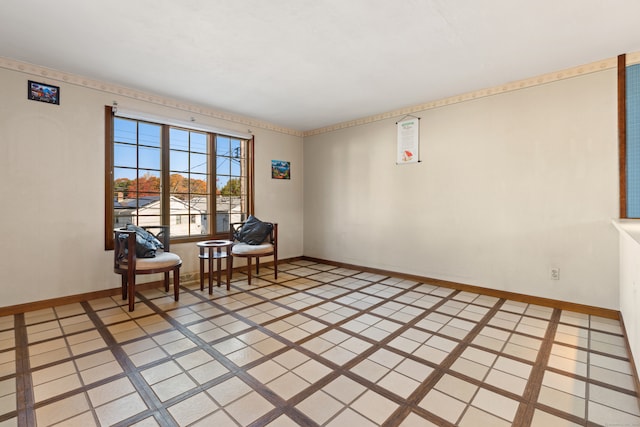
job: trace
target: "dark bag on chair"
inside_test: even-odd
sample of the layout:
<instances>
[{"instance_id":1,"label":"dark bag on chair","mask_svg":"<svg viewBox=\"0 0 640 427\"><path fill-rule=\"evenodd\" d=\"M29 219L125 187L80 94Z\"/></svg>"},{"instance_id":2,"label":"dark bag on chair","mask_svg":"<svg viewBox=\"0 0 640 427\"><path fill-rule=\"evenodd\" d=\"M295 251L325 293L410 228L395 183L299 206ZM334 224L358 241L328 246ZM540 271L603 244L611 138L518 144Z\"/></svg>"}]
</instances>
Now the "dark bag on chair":
<instances>
[{"instance_id":1,"label":"dark bag on chair","mask_svg":"<svg viewBox=\"0 0 640 427\"><path fill-rule=\"evenodd\" d=\"M263 243L264 241L271 232L273 228L273 224L263 222L251 215L250 215L247 220L240 229L234 236L238 241L252 245L257 245Z\"/></svg>"},{"instance_id":2,"label":"dark bag on chair","mask_svg":"<svg viewBox=\"0 0 640 427\"><path fill-rule=\"evenodd\" d=\"M126 226L128 230L136 231L136 257L141 258L151 258L155 257L157 249L163 249L163 244L151 233L140 227L130 224Z\"/></svg>"}]
</instances>

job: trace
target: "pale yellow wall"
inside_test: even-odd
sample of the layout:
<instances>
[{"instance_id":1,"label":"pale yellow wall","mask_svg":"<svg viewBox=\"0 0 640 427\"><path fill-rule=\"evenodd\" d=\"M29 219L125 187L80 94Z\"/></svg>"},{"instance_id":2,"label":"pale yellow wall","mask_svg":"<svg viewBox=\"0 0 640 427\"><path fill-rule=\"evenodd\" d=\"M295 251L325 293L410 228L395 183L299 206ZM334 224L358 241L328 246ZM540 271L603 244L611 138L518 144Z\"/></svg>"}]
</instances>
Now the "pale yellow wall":
<instances>
[{"instance_id":1,"label":"pale yellow wall","mask_svg":"<svg viewBox=\"0 0 640 427\"><path fill-rule=\"evenodd\" d=\"M307 137L304 142L305 176L304 231L304 254L309 256L525 294L614 309L618 309L618 241L610 220L618 215L616 73L613 69L419 112L421 164L395 165L397 117ZM560 267L560 281L550 281L550 267Z\"/></svg>"},{"instance_id":2,"label":"pale yellow wall","mask_svg":"<svg viewBox=\"0 0 640 427\"><path fill-rule=\"evenodd\" d=\"M123 108L189 121L192 115L198 123L246 132L249 126L203 116L76 85L0 68L0 198L2 205L0 212L0 307L118 287L120 278L112 272L113 252L104 250L104 107L116 101ZM280 258L302 256L302 138L262 128L252 128L256 141L256 214L259 218L280 222ZM61 87L61 104L57 106L26 100L28 79L54 84ZM183 244L172 247L184 259L183 273L196 272L198 268L195 244ZM270 179L271 159L292 161L292 178L289 182Z\"/></svg>"}]
</instances>

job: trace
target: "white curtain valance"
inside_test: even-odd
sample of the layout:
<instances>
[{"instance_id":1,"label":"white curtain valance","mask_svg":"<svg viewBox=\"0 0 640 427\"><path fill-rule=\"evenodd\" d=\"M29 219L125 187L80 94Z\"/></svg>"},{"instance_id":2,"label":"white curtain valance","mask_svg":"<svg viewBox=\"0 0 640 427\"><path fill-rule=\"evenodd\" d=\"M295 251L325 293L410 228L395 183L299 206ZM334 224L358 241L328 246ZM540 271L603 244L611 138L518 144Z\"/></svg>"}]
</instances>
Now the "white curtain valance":
<instances>
[{"instance_id":1,"label":"white curtain valance","mask_svg":"<svg viewBox=\"0 0 640 427\"><path fill-rule=\"evenodd\" d=\"M193 121L181 121L168 117L137 111L122 109L119 107L114 107L114 115L117 117L146 121L189 129L198 131L211 132L223 135L247 140L252 138L252 134L248 132L243 132L235 130L226 129L200 123Z\"/></svg>"}]
</instances>

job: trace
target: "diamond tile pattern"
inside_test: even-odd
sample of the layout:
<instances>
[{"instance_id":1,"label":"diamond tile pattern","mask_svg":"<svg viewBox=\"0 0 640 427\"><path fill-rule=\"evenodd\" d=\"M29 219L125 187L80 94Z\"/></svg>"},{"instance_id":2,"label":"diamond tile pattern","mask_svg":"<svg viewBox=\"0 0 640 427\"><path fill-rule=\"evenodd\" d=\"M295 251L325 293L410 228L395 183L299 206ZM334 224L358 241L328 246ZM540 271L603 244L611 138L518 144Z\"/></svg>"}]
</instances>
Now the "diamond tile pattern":
<instances>
[{"instance_id":1,"label":"diamond tile pattern","mask_svg":"<svg viewBox=\"0 0 640 427\"><path fill-rule=\"evenodd\" d=\"M267 266L249 287L243 275L237 272L230 291L217 287L212 295L199 291L199 283L184 283L177 303L161 289L139 291L135 312L129 313L119 297L104 298L0 318L0 426L271 426L577 426L640 425L640 417L634 375L619 321L535 305L305 260L283 263L277 283Z\"/></svg>"}]
</instances>

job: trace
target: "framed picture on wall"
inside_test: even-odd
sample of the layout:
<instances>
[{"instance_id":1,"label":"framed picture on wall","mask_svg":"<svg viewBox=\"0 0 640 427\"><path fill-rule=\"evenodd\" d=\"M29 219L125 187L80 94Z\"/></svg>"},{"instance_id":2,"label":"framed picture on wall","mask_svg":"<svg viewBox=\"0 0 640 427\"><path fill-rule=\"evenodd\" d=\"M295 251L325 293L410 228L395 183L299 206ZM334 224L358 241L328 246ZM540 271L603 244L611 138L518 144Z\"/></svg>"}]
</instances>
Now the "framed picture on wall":
<instances>
[{"instance_id":1,"label":"framed picture on wall","mask_svg":"<svg viewBox=\"0 0 640 427\"><path fill-rule=\"evenodd\" d=\"M59 105L60 101L60 87L42 83L29 80L28 83L28 99L53 104Z\"/></svg>"},{"instance_id":2,"label":"framed picture on wall","mask_svg":"<svg viewBox=\"0 0 640 427\"><path fill-rule=\"evenodd\" d=\"M272 160L272 179L286 179L286 180L290 179L290 162L286 161L276 160Z\"/></svg>"}]
</instances>

